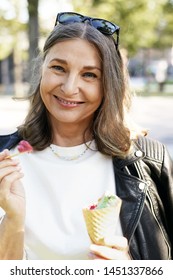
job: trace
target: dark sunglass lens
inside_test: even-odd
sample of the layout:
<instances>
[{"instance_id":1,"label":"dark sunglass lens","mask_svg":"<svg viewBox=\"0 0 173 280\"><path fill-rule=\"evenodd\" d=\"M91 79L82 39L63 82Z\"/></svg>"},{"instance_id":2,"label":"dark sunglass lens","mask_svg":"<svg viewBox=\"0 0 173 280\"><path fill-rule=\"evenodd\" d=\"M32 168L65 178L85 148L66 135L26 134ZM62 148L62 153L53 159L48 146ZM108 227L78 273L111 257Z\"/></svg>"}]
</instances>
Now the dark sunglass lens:
<instances>
[{"instance_id":1,"label":"dark sunglass lens","mask_svg":"<svg viewBox=\"0 0 173 280\"><path fill-rule=\"evenodd\" d=\"M107 21L98 19L93 19L92 22L93 26L97 29L102 33L109 35L112 35L116 30L116 26L115 26L111 23Z\"/></svg>"},{"instance_id":2,"label":"dark sunglass lens","mask_svg":"<svg viewBox=\"0 0 173 280\"><path fill-rule=\"evenodd\" d=\"M60 15L59 18L59 23L66 24L70 23L81 22L83 17L83 16L78 15L74 13L75 14L71 13L72 14L68 13L64 13Z\"/></svg>"}]
</instances>

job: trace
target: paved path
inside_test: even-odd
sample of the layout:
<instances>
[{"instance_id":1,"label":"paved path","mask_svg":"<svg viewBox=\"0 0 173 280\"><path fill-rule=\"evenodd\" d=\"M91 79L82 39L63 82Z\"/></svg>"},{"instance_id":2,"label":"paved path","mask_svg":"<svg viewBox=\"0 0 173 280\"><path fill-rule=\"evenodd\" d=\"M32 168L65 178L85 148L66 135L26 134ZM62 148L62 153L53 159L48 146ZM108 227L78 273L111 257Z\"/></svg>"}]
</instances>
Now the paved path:
<instances>
[{"instance_id":1,"label":"paved path","mask_svg":"<svg viewBox=\"0 0 173 280\"><path fill-rule=\"evenodd\" d=\"M173 158L173 97L135 97L132 108L132 115L136 122L140 125L148 129L149 129L149 136L158 140L166 144L169 151ZM28 101L15 101L9 96L0 96L0 134L11 132L15 130L15 128L23 122L25 116L27 111L28 105Z\"/></svg>"},{"instance_id":2,"label":"paved path","mask_svg":"<svg viewBox=\"0 0 173 280\"><path fill-rule=\"evenodd\" d=\"M173 157L173 97L138 97L134 100L133 104L132 109L132 115L136 122L140 125L149 130L149 136L156 139L160 141L166 145L172 157Z\"/></svg>"},{"instance_id":3,"label":"paved path","mask_svg":"<svg viewBox=\"0 0 173 280\"><path fill-rule=\"evenodd\" d=\"M22 123L25 117L27 111L28 105L28 101L14 100L13 100L11 96L1 96L0 94L0 134L12 132L16 130L15 128Z\"/></svg>"}]
</instances>

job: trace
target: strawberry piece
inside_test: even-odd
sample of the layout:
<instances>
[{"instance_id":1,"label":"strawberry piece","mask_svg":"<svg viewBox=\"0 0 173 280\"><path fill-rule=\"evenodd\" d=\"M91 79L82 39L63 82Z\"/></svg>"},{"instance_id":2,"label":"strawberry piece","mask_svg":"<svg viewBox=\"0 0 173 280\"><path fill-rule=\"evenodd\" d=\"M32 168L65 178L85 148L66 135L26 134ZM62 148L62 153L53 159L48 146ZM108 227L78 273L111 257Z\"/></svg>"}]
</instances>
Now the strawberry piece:
<instances>
[{"instance_id":1,"label":"strawberry piece","mask_svg":"<svg viewBox=\"0 0 173 280\"><path fill-rule=\"evenodd\" d=\"M32 152L33 150L32 146L30 145L28 141L23 140L21 141L20 141L17 147L18 151L21 153L28 152Z\"/></svg>"},{"instance_id":2,"label":"strawberry piece","mask_svg":"<svg viewBox=\"0 0 173 280\"><path fill-rule=\"evenodd\" d=\"M89 209L92 210L96 208L97 206L98 205L93 205L95 204L91 205Z\"/></svg>"}]
</instances>

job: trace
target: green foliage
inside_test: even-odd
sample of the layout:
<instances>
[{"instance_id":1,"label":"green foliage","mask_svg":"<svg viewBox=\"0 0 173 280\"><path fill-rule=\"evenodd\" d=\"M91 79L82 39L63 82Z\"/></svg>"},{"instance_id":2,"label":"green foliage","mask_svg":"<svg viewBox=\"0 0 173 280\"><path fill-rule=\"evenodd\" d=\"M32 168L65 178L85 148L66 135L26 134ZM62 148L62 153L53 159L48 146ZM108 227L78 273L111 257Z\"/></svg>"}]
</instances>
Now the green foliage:
<instances>
[{"instance_id":1,"label":"green foliage","mask_svg":"<svg viewBox=\"0 0 173 280\"><path fill-rule=\"evenodd\" d=\"M168 0L163 7L163 14L160 27L159 32L160 45L163 47L171 46L171 45L173 42L173 0Z\"/></svg>"},{"instance_id":2,"label":"green foliage","mask_svg":"<svg viewBox=\"0 0 173 280\"><path fill-rule=\"evenodd\" d=\"M1 14L0 17L0 24L2 28L0 30L0 59L3 59L7 57L12 51L15 48L17 41L18 36L16 35L20 32L24 32L22 31L26 30L26 24L20 22L16 19L11 19L9 20L5 19Z\"/></svg>"},{"instance_id":3,"label":"green foliage","mask_svg":"<svg viewBox=\"0 0 173 280\"><path fill-rule=\"evenodd\" d=\"M132 0L125 1L127 0L87 0L72 0L74 6L74 10L78 12L83 13L95 17L102 17L114 22L121 27L120 40L120 47L128 49L130 55L134 54L140 48L149 48L154 46L158 48L171 46L173 29L173 0L159 0L155 1L147 0L140 0L136 1ZM160 35L164 39L162 43L160 41Z\"/></svg>"},{"instance_id":4,"label":"green foliage","mask_svg":"<svg viewBox=\"0 0 173 280\"><path fill-rule=\"evenodd\" d=\"M18 14L18 6L13 5L13 8L15 12L13 18L8 18L8 11L9 10L0 8L0 24L1 28L0 31L0 59L3 59L10 55L12 51L16 48L16 44L19 43L18 40L18 34L26 31L26 24L19 21Z\"/></svg>"}]
</instances>

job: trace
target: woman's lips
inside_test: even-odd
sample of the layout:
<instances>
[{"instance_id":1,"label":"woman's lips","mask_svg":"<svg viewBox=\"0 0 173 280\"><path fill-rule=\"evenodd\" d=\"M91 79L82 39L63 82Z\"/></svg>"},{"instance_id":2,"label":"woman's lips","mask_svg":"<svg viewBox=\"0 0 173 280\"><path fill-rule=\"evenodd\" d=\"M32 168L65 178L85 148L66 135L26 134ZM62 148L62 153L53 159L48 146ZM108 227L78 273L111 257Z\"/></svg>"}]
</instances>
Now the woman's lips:
<instances>
[{"instance_id":1,"label":"woman's lips","mask_svg":"<svg viewBox=\"0 0 173 280\"><path fill-rule=\"evenodd\" d=\"M71 101L63 99L57 96L53 96L58 100L58 103L66 107L75 107L79 105L79 104L83 104L85 102L77 101Z\"/></svg>"}]
</instances>

